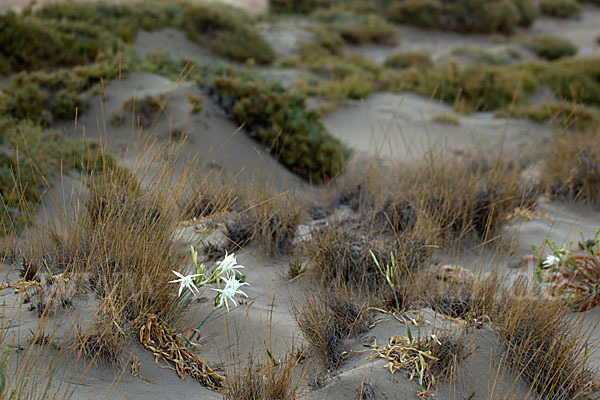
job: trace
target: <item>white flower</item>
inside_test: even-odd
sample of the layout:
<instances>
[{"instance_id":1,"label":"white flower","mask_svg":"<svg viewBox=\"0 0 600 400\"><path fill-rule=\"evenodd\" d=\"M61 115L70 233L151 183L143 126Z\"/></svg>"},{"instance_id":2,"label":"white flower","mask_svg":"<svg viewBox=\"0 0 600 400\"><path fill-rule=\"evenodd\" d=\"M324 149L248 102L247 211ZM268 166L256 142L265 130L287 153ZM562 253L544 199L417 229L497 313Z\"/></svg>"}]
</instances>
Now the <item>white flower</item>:
<instances>
[{"instance_id":1,"label":"white flower","mask_svg":"<svg viewBox=\"0 0 600 400\"><path fill-rule=\"evenodd\" d=\"M180 283L179 290L179 296L181 296L182 291L187 288L194 294L198 294L199 290L194 283L193 279L202 274L195 274L184 276L177 271L171 270L175 275L179 277L179 279L169 281L169 283Z\"/></svg>"},{"instance_id":2,"label":"white flower","mask_svg":"<svg viewBox=\"0 0 600 400\"><path fill-rule=\"evenodd\" d=\"M237 303L234 298L235 294L240 294L246 297L248 297L245 293L238 289L244 285L250 285L247 283L242 283L235 278L235 276L227 277L228 278L222 277L225 282L225 287L222 289L211 289L218 292L219 292L219 302L217 307L222 307L224 303L229 312L229 306L228 301L233 302L237 307Z\"/></svg>"},{"instance_id":3,"label":"white flower","mask_svg":"<svg viewBox=\"0 0 600 400\"><path fill-rule=\"evenodd\" d=\"M235 277L236 270L240 268L244 268L244 266L237 264L235 253L227 254L227 252L225 258L221 261L217 262L217 268L220 270L221 274L225 274L228 277L232 276Z\"/></svg>"},{"instance_id":4,"label":"white flower","mask_svg":"<svg viewBox=\"0 0 600 400\"><path fill-rule=\"evenodd\" d=\"M547 258L543 261L542 265L547 268L557 264L560 263L561 259L560 258L555 256L556 255L550 255L546 257Z\"/></svg>"}]
</instances>

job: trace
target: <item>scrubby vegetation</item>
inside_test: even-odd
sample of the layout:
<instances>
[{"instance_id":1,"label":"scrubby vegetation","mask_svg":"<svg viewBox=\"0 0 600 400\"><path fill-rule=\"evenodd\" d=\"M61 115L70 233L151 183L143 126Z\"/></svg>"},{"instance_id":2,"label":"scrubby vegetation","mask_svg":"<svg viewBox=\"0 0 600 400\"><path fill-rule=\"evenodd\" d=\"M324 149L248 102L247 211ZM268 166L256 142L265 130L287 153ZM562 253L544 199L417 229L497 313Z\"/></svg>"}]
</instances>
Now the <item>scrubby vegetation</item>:
<instances>
[{"instance_id":1,"label":"scrubby vegetation","mask_svg":"<svg viewBox=\"0 0 600 400\"><path fill-rule=\"evenodd\" d=\"M424 27L438 28L466 32L497 32L510 33L518 26L527 26L531 24L537 15L537 6L535 2L530 0L496 0L492 1L466 0L449 1L429 0L407 0L402 2L398 1L390 3L390 12L394 21L413 24Z\"/></svg>"},{"instance_id":2,"label":"scrubby vegetation","mask_svg":"<svg viewBox=\"0 0 600 400\"><path fill-rule=\"evenodd\" d=\"M545 399L581 399L600 388L598 374L589 368L592 351L588 334L559 294L545 290L554 278L540 282L507 278L505 269L491 270L491 264L521 248L505 241L511 220L533 218L539 191L560 199L600 204L600 151L597 134L600 123L600 58L574 58L578 50L571 42L543 36L517 40L548 61L520 62L508 53L456 48L449 60L423 52L392 52L382 64L351 52L360 44L392 45L401 35L394 21L457 31L511 33L518 26L529 26L539 14L538 2L529 0L408 0L402 1L270 0L273 13L302 13L300 27L315 35L282 65L300 70L292 88L258 77L276 57L248 14L226 5L157 1L121 4L58 4L0 16L0 74L7 75L0 87L0 185L3 244L0 256L22 280L1 282L0 290L15 289L18 306L24 301L40 320L29 347L47 347L67 357L116 368L142 380L139 361L130 351L148 351L173 369L181 379L187 376L230 399L293 399L343 378L345 361L372 362L368 355L384 353L387 346L366 335L380 323L391 324L395 336L387 344L411 349L408 374L419 379L419 396L426 397L439 381L452 386L469 358L479 350L474 339L482 329L497 336L499 345L490 356L490 370L512 376ZM141 161L127 171L100 145L67 137L51 127L85 113L88 97L110 80L121 79L132 71L152 72L184 84L182 102L196 122L230 118L288 169L306 180L289 190L241 175L200 152L199 160L187 160L174 145L141 155ZM522 158L493 145L480 151L468 146L456 151L434 149L401 160L358 155L353 165L349 148L327 131L318 111L341 104L344 99L363 99L376 91L413 92L452 104L458 112L495 111L497 115L555 122L560 131L551 140L540 163L531 153ZM188 37L227 60L246 63L244 67L224 63L201 65L158 51L140 61L131 46L138 30L183 26ZM74 206L60 214L56 224L40 225L19 237L53 178L75 171L83 186ZM304 337L307 348L289 347L275 355L270 338L246 328L256 313L271 319L281 317L280 297L286 290L294 317L275 329ZM130 114L144 132L165 112L170 95L132 96L130 91L111 113L119 118ZM592 261L584 270L574 261L563 275L587 280L582 309L597 304L597 242L581 241ZM8 350L0 361L0 397L26 387L32 373L20 359L15 372ZM438 130L460 130L476 117L439 113L425 118ZM68 343L55 343L45 330L52 324L47 317L74 317ZM201 359L202 346L215 338L226 340L227 365ZM243 323L243 345L256 340L247 360L230 340ZM540 1L542 12L562 17L569 1ZM557 99L532 106L530 96L546 86ZM84 324L69 311L79 301L92 309ZM364 379L356 391L364 399L379 390ZM472 255L481 251L484 273L476 275ZM384 373L406 360L387 356ZM18 398L40 398L37 386ZM14 322L2 312L2 330ZM487 393L476 394L496 398L495 381ZM226 308L232 316L213 315L214 310ZM464 267L444 263L448 260L470 263ZM441 315L427 322L423 312ZM268 26L273 14L260 21Z\"/></svg>"},{"instance_id":3,"label":"scrubby vegetation","mask_svg":"<svg viewBox=\"0 0 600 400\"><path fill-rule=\"evenodd\" d=\"M0 120L0 143L3 149L0 167L0 193L2 197L0 215L2 234L21 228L30 221L44 191L48 185L48 181L58 176L59 172L68 171L72 169L78 170L84 173L93 173L99 175L106 171L119 170L114 159L108 155L104 155L97 144L87 144L78 140L69 140L56 131L48 131L27 121L17 122L4 118Z\"/></svg>"},{"instance_id":4,"label":"scrubby vegetation","mask_svg":"<svg viewBox=\"0 0 600 400\"><path fill-rule=\"evenodd\" d=\"M427 52L396 52L398 53L393 53L387 56L384 64L388 67L402 69L402 68L415 67L419 69L422 69L430 67L434 64L431 59L431 54Z\"/></svg>"},{"instance_id":5,"label":"scrubby vegetation","mask_svg":"<svg viewBox=\"0 0 600 400\"><path fill-rule=\"evenodd\" d=\"M312 182L319 183L332 179L342 171L350 151L335 138L328 133L320 121L317 113L306 109L304 97L299 93L287 91L278 84L265 83L231 70L224 70L210 82L210 86L219 97L222 104L237 122L245 125L258 140L267 146L270 152L283 164L299 175Z\"/></svg>"},{"instance_id":6,"label":"scrubby vegetation","mask_svg":"<svg viewBox=\"0 0 600 400\"><path fill-rule=\"evenodd\" d=\"M600 150L595 135L583 133L569 136L557 135L552 144L544 161L544 166L542 172L542 181L544 186L549 192L558 196L589 202L597 205L599 200L600 168Z\"/></svg>"},{"instance_id":7,"label":"scrubby vegetation","mask_svg":"<svg viewBox=\"0 0 600 400\"><path fill-rule=\"evenodd\" d=\"M549 16L561 18L568 18L580 12L581 11L581 7L580 3L576 0L540 0L540 8L542 13Z\"/></svg>"},{"instance_id":8,"label":"scrubby vegetation","mask_svg":"<svg viewBox=\"0 0 600 400\"><path fill-rule=\"evenodd\" d=\"M575 55L579 49L569 40L553 36L535 36L530 38L526 45L529 48L535 52L540 57L549 60L554 60Z\"/></svg>"},{"instance_id":9,"label":"scrubby vegetation","mask_svg":"<svg viewBox=\"0 0 600 400\"><path fill-rule=\"evenodd\" d=\"M250 18L240 10L222 5L194 5L185 10L183 18L183 25L188 36L193 40L207 44L217 54L231 60L244 62L251 59L261 64L269 64L274 60L275 56L269 44L252 28Z\"/></svg>"}]
</instances>

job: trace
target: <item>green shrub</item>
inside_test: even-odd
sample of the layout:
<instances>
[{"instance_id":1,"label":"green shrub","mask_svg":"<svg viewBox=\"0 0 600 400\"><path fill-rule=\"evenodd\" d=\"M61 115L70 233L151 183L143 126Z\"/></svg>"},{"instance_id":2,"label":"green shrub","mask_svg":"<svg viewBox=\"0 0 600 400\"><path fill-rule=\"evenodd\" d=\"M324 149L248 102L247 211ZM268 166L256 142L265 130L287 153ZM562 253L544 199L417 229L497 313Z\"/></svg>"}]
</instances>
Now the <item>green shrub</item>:
<instances>
[{"instance_id":1,"label":"green shrub","mask_svg":"<svg viewBox=\"0 0 600 400\"><path fill-rule=\"evenodd\" d=\"M338 32L327 28L319 27L309 27L308 29L316 36L317 42L320 47L325 49L332 53L337 53L340 49L344 43L344 40Z\"/></svg>"},{"instance_id":2,"label":"green shrub","mask_svg":"<svg viewBox=\"0 0 600 400\"><path fill-rule=\"evenodd\" d=\"M535 74L539 76L540 80L551 87L557 96L564 100L576 103L581 103L593 106L600 106L600 58L586 57L588 58L578 58L559 60L545 64L531 64L525 67Z\"/></svg>"},{"instance_id":3,"label":"green shrub","mask_svg":"<svg viewBox=\"0 0 600 400\"><path fill-rule=\"evenodd\" d=\"M513 0L513 2L517 8L519 12L520 16L519 23L520 26L529 27L539 15L540 11L538 2L534 0Z\"/></svg>"},{"instance_id":4,"label":"green shrub","mask_svg":"<svg viewBox=\"0 0 600 400\"><path fill-rule=\"evenodd\" d=\"M371 14L357 19L359 21L338 22L333 24L332 30L337 31L341 37L347 42L354 44L361 44L366 42L370 42L393 45L398 40L400 33L399 29L382 18L376 15Z\"/></svg>"},{"instance_id":5,"label":"green shrub","mask_svg":"<svg viewBox=\"0 0 600 400\"><path fill-rule=\"evenodd\" d=\"M231 60L243 62L251 59L261 64L269 64L275 59L275 55L271 47L255 29L249 17L240 10L227 6L214 4L208 5L192 5L185 11L183 20L184 28L189 38L200 43L206 43L217 54Z\"/></svg>"},{"instance_id":6,"label":"green shrub","mask_svg":"<svg viewBox=\"0 0 600 400\"><path fill-rule=\"evenodd\" d=\"M452 50L451 53L453 55L466 57L469 62L494 66L504 66L509 65L513 63L513 59L508 54L496 53L486 51L478 49L466 47L460 47Z\"/></svg>"},{"instance_id":7,"label":"green shrub","mask_svg":"<svg viewBox=\"0 0 600 400\"><path fill-rule=\"evenodd\" d=\"M530 25L536 15L536 8L532 0L455 0L451 1L429 0L407 0L405 1L397 1L391 4L389 11L391 18L398 22L413 24L424 27L431 27L466 32L500 32L511 33L517 25Z\"/></svg>"},{"instance_id":8,"label":"green shrub","mask_svg":"<svg viewBox=\"0 0 600 400\"><path fill-rule=\"evenodd\" d=\"M578 49L572 42L567 39L548 35L536 36L532 37L526 42L526 46L536 53L538 56L548 60L555 60L560 58L573 56L577 53Z\"/></svg>"},{"instance_id":9,"label":"green shrub","mask_svg":"<svg viewBox=\"0 0 600 400\"><path fill-rule=\"evenodd\" d=\"M579 130L588 131L593 131L600 127L600 111L596 108L569 102L562 102L560 103L549 103L538 106L527 106L517 105L509 107L503 112L498 114L515 118L527 118L537 122L550 121L556 121L561 127L568 128L574 127Z\"/></svg>"},{"instance_id":10,"label":"green shrub","mask_svg":"<svg viewBox=\"0 0 600 400\"><path fill-rule=\"evenodd\" d=\"M433 65L431 58L431 53L424 51L419 51L417 52L398 52L388 55L384 63L385 66L392 68L403 69L401 68L415 67L421 69L427 68Z\"/></svg>"},{"instance_id":11,"label":"green shrub","mask_svg":"<svg viewBox=\"0 0 600 400\"><path fill-rule=\"evenodd\" d=\"M320 121L317 113L306 109L304 96L284 89L278 84L265 83L226 69L217 74L210 84L222 99L233 99L230 107L226 107L226 111L231 112L235 121L245 126L257 140L266 145L280 162L297 174L314 183L324 182L336 176L342 171L349 156L349 150L328 132Z\"/></svg>"},{"instance_id":12,"label":"green shrub","mask_svg":"<svg viewBox=\"0 0 600 400\"><path fill-rule=\"evenodd\" d=\"M405 0L407 1L393 3L390 7L391 18L397 22L412 24L423 27L433 27L437 26L440 17L442 13L442 3L438 0Z\"/></svg>"},{"instance_id":13,"label":"green shrub","mask_svg":"<svg viewBox=\"0 0 600 400\"><path fill-rule=\"evenodd\" d=\"M131 42L140 28L149 30L153 30L171 26L176 27L180 26L183 13L187 6L185 2L179 1L151 0L137 0L126 4L88 3L81 3L69 2L45 5L39 10L35 12L35 16L41 19L64 21L70 23L84 23L90 26L103 28L115 34L126 41Z\"/></svg>"},{"instance_id":14,"label":"green shrub","mask_svg":"<svg viewBox=\"0 0 600 400\"><path fill-rule=\"evenodd\" d=\"M576 0L540 0L540 9L543 14L554 17L563 18L568 18L581 11L581 7L580 3Z\"/></svg>"},{"instance_id":15,"label":"green shrub","mask_svg":"<svg viewBox=\"0 0 600 400\"><path fill-rule=\"evenodd\" d=\"M337 0L269 0L269 8L272 13L289 13L308 14L319 8L327 8L335 4Z\"/></svg>"},{"instance_id":16,"label":"green shrub","mask_svg":"<svg viewBox=\"0 0 600 400\"><path fill-rule=\"evenodd\" d=\"M80 111L85 107L87 99L84 92L99 83L102 79L109 80L117 76L119 71L123 72L128 70L128 60L123 59L110 62L102 62L70 68L59 69L52 72L22 72L13 77L10 83L1 87L0 96L0 115L7 115L19 119L28 119L32 121L47 124L51 123L54 118L61 119L75 116L76 109Z\"/></svg>"},{"instance_id":17,"label":"green shrub","mask_svg":"<svg viewBox=\"0 0 600 400\"><path fill-rule=\"evenodd\" d=\"M428 96L434 97L452 104L461 111L482 111L498 109L522 101L538 87L538 81L532 72L508 67L495 67L476 64L472 65L461 66L451 63L449 65L431 68L423 71L412 69L403 70L396 81L391 84L391 89L395 91L413 91Z\"/></svg>"},{"instance_id":18,"label":"green shrub","mask_svg":"<svg viewBox=\"0 0 600 400\"><path fill-rule=\"evenodd\" d=\"M13 71L34 70L51 67L70 66L96 60L100 56L113 53L119 48L119 42L117 38L111 35L106 31L87 24L75 23L67 23L63 21L44 21L32 16L23 17L10 12L0 15L0 66L0 73L8 73Z\"/></svg>"}]
</instances>

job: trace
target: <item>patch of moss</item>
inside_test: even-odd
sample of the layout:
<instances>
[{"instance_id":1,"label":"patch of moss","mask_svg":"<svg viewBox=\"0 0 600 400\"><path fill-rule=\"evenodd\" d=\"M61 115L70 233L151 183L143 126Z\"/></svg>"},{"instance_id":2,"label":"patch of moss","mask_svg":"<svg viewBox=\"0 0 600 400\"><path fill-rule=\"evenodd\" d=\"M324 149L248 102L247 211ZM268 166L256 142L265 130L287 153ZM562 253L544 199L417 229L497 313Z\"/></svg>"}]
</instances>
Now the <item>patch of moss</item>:
<instances>
[{"instance_id":1,"label":"patch of moss","mask_svg":"<svg viewBox=\"0 0 600 400\"><path fill-rule=\"evenodd\" d=\"M526 42L526 46L537 54L538 56L547 60L554 60L575 55L579 49L572 42L567 39L549 35L544 35L542 36L536 36L529 38Z\"/></svg>"},{"instance_id":2,"label":"patch of moss","mask_svg":"<svg viewBox=\"0 0 600 400\"><path fill-rule=\"evenodd\" d=\"M543 14L554 17L561 18L568 18L580 12L582 7L580 3L576 0L540 0L540 9Z\"/></svg>"},{"instance_id":3,"label":"patch of moss","mask_svg":"<svg viewBox=\"0 0 600 400\"><path fill-rule=\"evenodd\" d=\"M217 54L233 61L244 62L251 59L260 64L269 64L275 60L275 54L271 47L253 26L252 22L248 16L242 11L233 7L216 4L207 4L205 5L192 5L184 12L183 23L184 29L190 39L201 43L205 43Z\"/></svg>"},{"instance_id":4,"label":"patch of moss","mask_svg":"<svg viewBox=\"0 0 600 400\"><path fill-rule=\"evenodd\" d=\"M349 150L326 130L315 111L307 110L304 96L294 91L288 91L278 84L266 83L245 74L229 69L222 69L212 78L208 85L218 94L226 111L230 112L237 123L244 124L254 138L266 145L273 154L282 164L309 181L315 183L325 182L338 175L344 168L349 155Z\"/></svg>"}]
</instances>

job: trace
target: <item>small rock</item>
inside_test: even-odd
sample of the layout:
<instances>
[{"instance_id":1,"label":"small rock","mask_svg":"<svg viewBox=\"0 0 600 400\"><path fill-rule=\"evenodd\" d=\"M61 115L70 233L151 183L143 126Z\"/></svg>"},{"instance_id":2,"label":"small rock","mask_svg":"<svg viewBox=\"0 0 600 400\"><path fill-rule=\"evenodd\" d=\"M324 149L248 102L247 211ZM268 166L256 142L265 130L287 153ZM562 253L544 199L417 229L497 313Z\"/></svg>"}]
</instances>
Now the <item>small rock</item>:
<instances>
[{"instance_id":1,"label":"small rock","mask_svg":"<svg viewBox=\"0 0 600 400\"><path fill-rule=\"evenodd\" d=\"M463 267L456 265L452 265L448 264L440 267L436 274L436 278L449 282L459 284L471 284L474 279L474 274L469 270Z\"/></svg>"}]
</instances>

